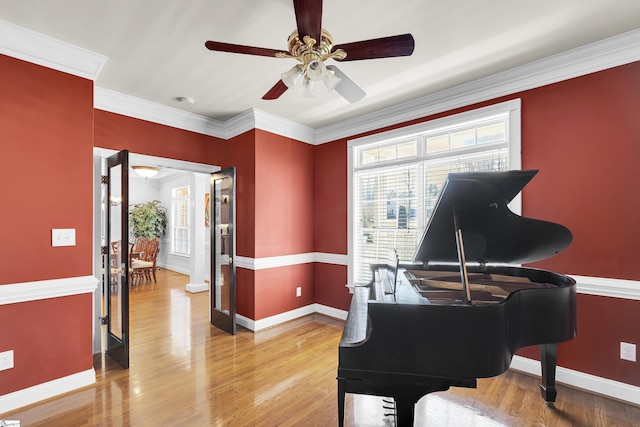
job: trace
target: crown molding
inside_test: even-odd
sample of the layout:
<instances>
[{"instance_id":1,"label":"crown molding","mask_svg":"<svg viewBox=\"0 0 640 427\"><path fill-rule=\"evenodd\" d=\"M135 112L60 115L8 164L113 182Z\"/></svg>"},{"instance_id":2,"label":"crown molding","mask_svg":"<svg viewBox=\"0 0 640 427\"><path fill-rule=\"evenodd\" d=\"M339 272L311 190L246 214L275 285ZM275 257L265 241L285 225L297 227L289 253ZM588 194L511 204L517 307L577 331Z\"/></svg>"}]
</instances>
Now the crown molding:
<instances>
[{"instance_id":1,"label":"crown molding","mask_svg":"<svg viewBox=\"0 0 640 427\"><path fill-rule=\"evenodd\" d=\"M152 102L103 88L95 87L94 92L94 108L122 115L194 132L224 139L227 139L226 127L224 123L219 121Z\"/></svg>"},{"instance_id":2,"label":"crown molding","mask_svg":"<svg viewBox=\"0 0 640 427\"><path fill-rule=\"evenodd\" d=\"M320 144L356 135L469 105L535 88L626 64L640 60L640 28L548 57L483 78L410 101L327 126L316 130L315 143Z\"/></svg>"},{"instance_id":3,"label":"crown molding","mask_svg":"<svg viewBox=\"0 0 640 427\"><path fill-rule=\"evenodd\" d=\"M5 21L0 20L0 53L9 56L67 73L95 81L108 58L102 55L30 30L14 25Z\"/></svg>"},{"instance_id":4,"label":"crown molding","mask_svg":"<svg viewBox=\"0 0 640 427\"><path fill-rule=\"evenodd\" d=\"M229 139L255 128L316 145L354 136L431 115L573 78L640 60L640 28L545 58L483 78L413 100L316 129L255 109L248 110L224 122L169 107L99 87L95 87L94 108L224 139ZM104 56L0 20L0 53L88 79L95 80L108 58Z\"/></svg>"},{"instance_id":5,"label":"crown molding","mask_svg":"<svg viewBox=\"0 0 640 427\"><path fill-rule=\"evenodd\" d=\"M317 145L357 135L457 108L535 88L626 64L640 60L640 29L638 29L545 58L486 77L407 102L316 129L255 109L248 110L225 122L218 121L120 94L120 102L105 105L102 94L105 89L96 88L96 108L143 119L225 139L229 139L252 129L260 129L307 143ZM134 108L127 104L135 104Z\"/></svg>"},{"instance_id":6,"label":"crown molding","mask_svg":"<svg viewBox=\"0 0 640 427\"><path fill-rule=\"evenodd\" d=\"M269 113L254 109L255 127L275 134L290 138L310 144L315 145L315 130L309 127L277 116Z\"/></svg>"}]
</instances>

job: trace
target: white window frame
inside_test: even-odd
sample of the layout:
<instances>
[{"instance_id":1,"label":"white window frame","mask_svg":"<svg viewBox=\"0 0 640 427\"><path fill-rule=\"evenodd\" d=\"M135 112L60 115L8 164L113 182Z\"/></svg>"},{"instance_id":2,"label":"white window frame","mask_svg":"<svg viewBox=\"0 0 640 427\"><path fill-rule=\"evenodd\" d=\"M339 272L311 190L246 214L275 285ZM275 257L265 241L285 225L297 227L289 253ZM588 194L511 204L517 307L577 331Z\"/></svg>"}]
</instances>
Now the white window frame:
<instances>
[{"instance_id":1,"label":"white window frame","mask_svg":"<svg viewBox=\"0 0 640 427\"><path fill-rule=\"evenodd\" d=\"M423 134L430 134L448 128L453 128L471 122L483 120L490 117L508 113L508 127L507 125L509 154L508 153L509 170L521 170L521 99L515 99L508 101L421 123L348 141L347 148L347 162L348 166L347 185L348 215L348 285L354 285L355 267L354 256L355 252L354 243L354 197L353 190L355 169L358 165L357 156L360 148L366 145L372 145L388 143L395 141L399 142L413 138L421 139ZM517 195L509 205L510 209L517 214L521 214L521 196ZM394 163L401 164L411 162L402 159ZM418 158L422 155L421 148L418 148ZM385 166L393 165L393 162L387 162ZM421 224L421 231L425 225Z\"/></svg>"},{"instance_id":2,"label":"white window frame","mask_svg":"<svg viewBox=\"0 0 640 427\"><path fill-rule=\"evenodd\" d=\"M171 189L171 254L186 257L190 257L191 237L191 197L192 191L190 185L180 185ZM176 203L186 203L187 213L186 212L187 227L179 227L182 228L186 228L187 232L187 252L176 252L176 222L177 218L176 211ZM186 196L177 197L176 194L183 189L187 190L188 195Z\"/></svg>"}]
</instances>

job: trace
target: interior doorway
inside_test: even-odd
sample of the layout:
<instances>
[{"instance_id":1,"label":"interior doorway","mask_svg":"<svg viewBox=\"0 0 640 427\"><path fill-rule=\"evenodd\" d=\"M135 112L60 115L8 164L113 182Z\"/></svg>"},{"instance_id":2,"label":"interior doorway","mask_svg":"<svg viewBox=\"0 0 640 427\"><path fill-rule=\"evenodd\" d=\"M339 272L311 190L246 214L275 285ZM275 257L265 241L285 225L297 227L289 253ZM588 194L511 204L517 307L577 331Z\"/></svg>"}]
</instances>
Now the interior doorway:
<instances>
[{"instance_id":1,"label":"interior doorway","mask_svg":"<svg viewBox=\"0 0 640 427\"><path fill-rule=\"evenodd\" d=\"M191 226L189 236L189 254L173 254L171 248L171 224L167 224L167 231L161 241L161 248L158 256L157 265L189 276L190 280L186 287L187 292L201 292L208 291L210 253L209 230L206 226L206 205L205 194L209 192L211 174L220 170L218 166L189 162L134 153L129 154L129 164L133 166L148 166L159 169L157 175L152 178L145 178L130 170L129 186L130 190L129 205L156 199L161 201L168 212L168 220L171 221L171 191L166 189L188 186L192 191L190 197L192 209L189 214ZM94 267L95 277L101 280L103 259L101 247L109 245L104 240L105 220L103 187L101 178L105 173L105 159L117 152L109 149L94 148ZM93 355L103 352L102 328L101 321L102 311L103 289L102 281L94 293L93 316Z\"/></svg>"}]
</instances>

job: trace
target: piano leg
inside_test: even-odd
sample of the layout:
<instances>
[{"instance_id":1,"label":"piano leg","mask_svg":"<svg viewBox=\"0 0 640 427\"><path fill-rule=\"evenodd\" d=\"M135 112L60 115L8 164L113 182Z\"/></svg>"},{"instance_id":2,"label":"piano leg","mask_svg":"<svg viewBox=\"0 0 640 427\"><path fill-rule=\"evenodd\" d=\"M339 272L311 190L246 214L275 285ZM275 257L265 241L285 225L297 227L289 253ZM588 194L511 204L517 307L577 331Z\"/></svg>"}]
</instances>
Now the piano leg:
<instances>
[{"instance_id":1,"label":"piano leg","mask_svg":"<svg viewBox=\"0 0 640 427\"><path fill-rule=\"evenodd\" d=\"M545 344L540 345L540 351L542 374L542 381L540 387L542 396L545 400L548 407L554 407L557 393L555 386L555 381L557 357L557 343Z\"/></svg>"},{"instance_id":2,"label":"piano leg","mask_svg":"<svg viewBox=\"0 0 640 427\"><path fill-rule=\"evenodd\" d=\"M339 427L343 427L344 425L345 399L346 393L346 381L338 376L338 419Z\"/></svg>"},{"instance_id":3,"label":"piano leg","mask_svg":"<svg viewBox=\"0 0 640 427\"><path fill-rule=\"evenodd\" d=\"M411 400L401 400L395 399L396 413L396 427L409 427L413 426L414 418L414 413L415 401Z\"/></svg>"}]
</instances>

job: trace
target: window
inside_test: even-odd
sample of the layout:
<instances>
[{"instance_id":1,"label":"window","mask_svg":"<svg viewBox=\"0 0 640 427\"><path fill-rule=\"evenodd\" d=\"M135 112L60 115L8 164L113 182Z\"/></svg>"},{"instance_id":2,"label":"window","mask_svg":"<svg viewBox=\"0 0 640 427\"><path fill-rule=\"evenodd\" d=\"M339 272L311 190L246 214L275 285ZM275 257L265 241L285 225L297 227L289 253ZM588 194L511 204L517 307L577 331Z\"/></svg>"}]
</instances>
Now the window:
<instances>
[{"instance_id":1,"label":"window","mask_svg":"<svg viewBox=\"0 0 640 427\"><path fill-rule=\"evenodd\" d=\"M171 229L172 253L183 255L190 255L190 187L186 186L172 189L172 227Z\"/></svg>"},{"instance_id":2,"label":"window","mask_svg":"<svg viewBox=\"0 0 640 427\"><path fill-rule=\"evenodd\" d=\"M402 262L411 262L448 173L453 172L490 171L520 169L520 100L515 100L437 120L355 140L349 142L349 275L351 284L370 281L370 264L384 262L390 249L395 247Z\"/></svg>"}]
</instances>

